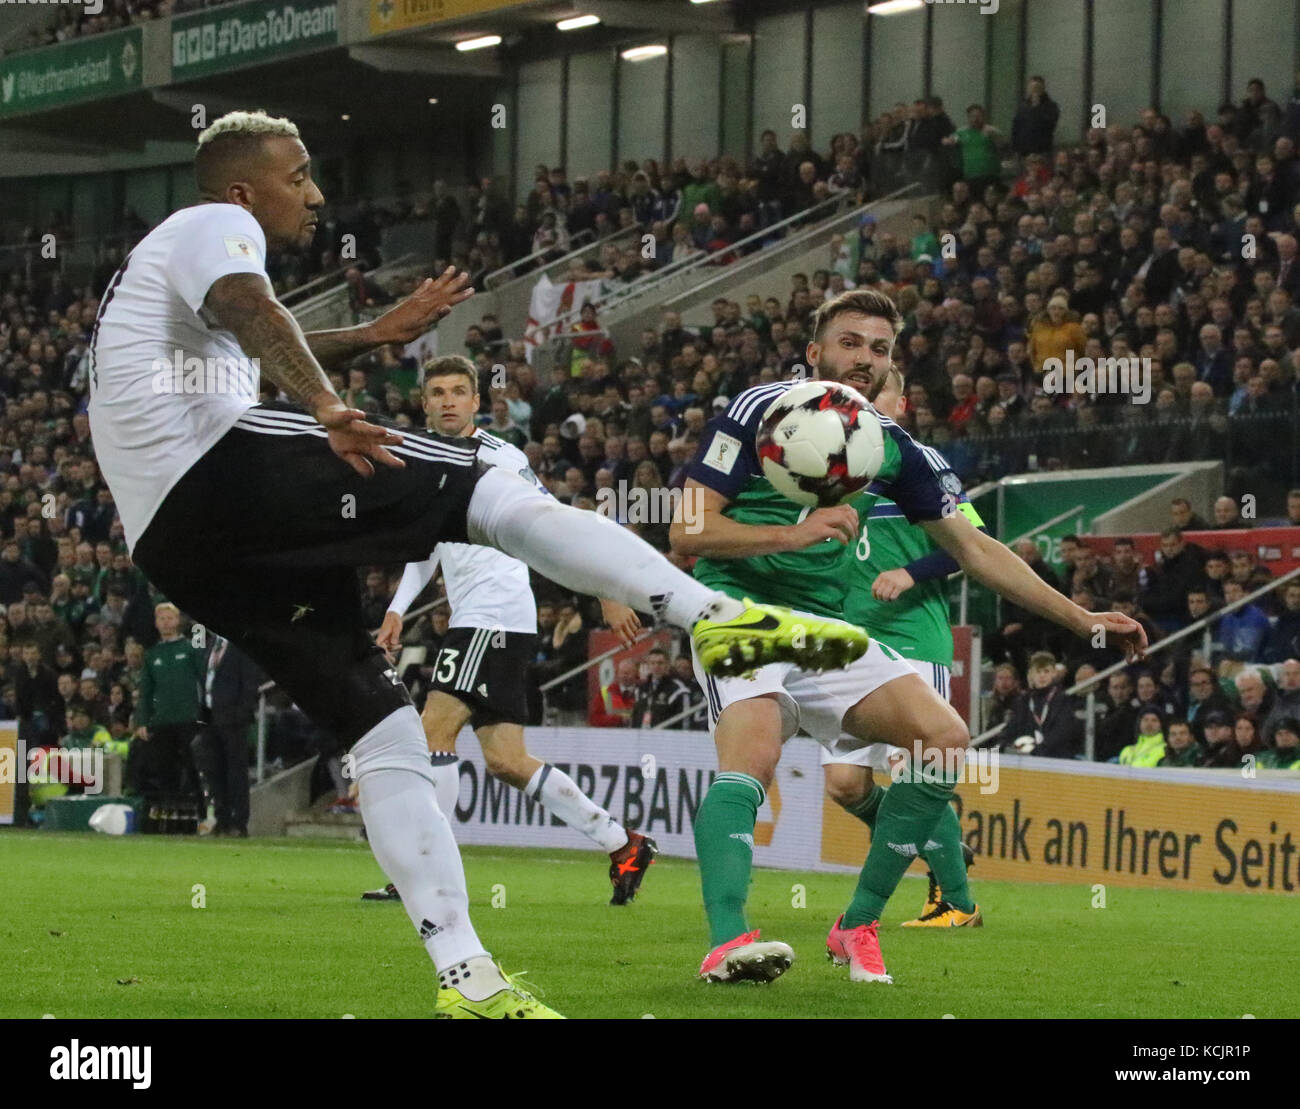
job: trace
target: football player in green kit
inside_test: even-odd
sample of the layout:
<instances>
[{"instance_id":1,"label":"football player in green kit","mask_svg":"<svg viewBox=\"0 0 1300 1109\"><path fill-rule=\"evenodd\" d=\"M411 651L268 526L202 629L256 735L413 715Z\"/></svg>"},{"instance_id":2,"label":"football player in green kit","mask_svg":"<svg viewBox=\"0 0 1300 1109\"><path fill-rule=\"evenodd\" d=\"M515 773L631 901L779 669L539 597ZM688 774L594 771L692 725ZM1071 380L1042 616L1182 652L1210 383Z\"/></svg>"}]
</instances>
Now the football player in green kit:
<instances>
[{"instance_id":1,"label":"football player in green kit","mask_svg":"<svg viewBox=\"0 0 1300 1109\"><path fill-rule=\"evenodd\" d=\"M763 940L745 921L756 817L780 757L783 741L802 729L826 745L838 746L845 733L860 744L889 743L913 752L914 762L881 799L871 845L852 900L827 937L832 956L849 964L851 981L890 982L879 947L878 924L881 912L913 858L926 849L953 794L969 735L963 720L896 650L873 638L866 653L845 669L813 674L785 661L766 665L740 677L710 678L696 660L697 675L706 694L720 770L696 813L695 836L711 948L698 972L706 981L773 980L787 969L795 954L787 944ZM795 382L780 382L746 389L707 427L684 490L694 511L689 526L681 506L669 534L676 553L697 556L696 579L738 598L749 596L789 607L816 620L842 616L848 584L842 561L844 548L859 541L860 518L881 495L893 501L909 522L919 524L969 575L1022 607L1088 638L1101 628L1113 644L1136 658L1146 645L1140 624L1119 613L1089 613L1043 583L1023 561L974 525L959 508L960 481L942 456L914 441L890 419L880 416L886 456L874 483L850 503L809 511L783 497L761 476L754 435L768 406ZM819 376L870 393L887 372L902 318L892 299L866 288L844 293L819 307L806 357Z\"/></svg>"},{"instance_id":2,"label":"football player in green kit","mask_svg":"<svg viewBox=\"0 0 1300 1109\"><path fill-rule=\"evenodd\" d=\"M848 589L844 604L844 618L880 637L903 656L946 702L949 698L949 683L954 651L944 580L959 568L949 554L936 547L923 530L908 523L898 506L882 496L868 509L859 540L845 552ZM919 917L904 924L909 927L980 927L982 914L971 897L965 874L974 856L961 841L958 819L950 805L919 854L929 867L929 894ZM841 740L844 750L821 748L827 795L873 830L885 790L873 780L875 771L889 774L906 753L883 743L864 747L846 733ZM870 401L883 416L897 417L905 407L902 372L892 366ZM979 528L984 525L964 493L958 496L958 509Z\"/></svg>"}]
</instances>

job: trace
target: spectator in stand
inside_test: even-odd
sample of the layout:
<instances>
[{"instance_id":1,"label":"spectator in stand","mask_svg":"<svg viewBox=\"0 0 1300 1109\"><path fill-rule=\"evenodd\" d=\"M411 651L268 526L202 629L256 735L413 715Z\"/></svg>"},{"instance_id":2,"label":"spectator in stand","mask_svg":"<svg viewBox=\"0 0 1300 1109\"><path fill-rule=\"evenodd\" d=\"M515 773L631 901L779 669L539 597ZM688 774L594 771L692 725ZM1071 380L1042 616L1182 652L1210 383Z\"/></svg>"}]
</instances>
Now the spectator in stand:
<instances>
[{"instance_id":1,"label":"spectator in stand","mask_svg":"<svg viewBox=\"0 0 1300 1109\"><path fill-rule=\"evenodd\" d=\"M1030 658L1028 672L1029 690L1018 697L1002 733L1001 748L1018 754L1062 758L1076 758L1082 751L1082 734L1073 699L1065 695L1054 655L1038 651Z\"/></svg>"},{"instance_id":2,"label":"spectator in stand","mask_svg":"<svg viewBox=\"0 0 1300 1109\"><path fill-rule=\"evenodd\" d=\"M586 638L581 611L570 598L555 606L555 623L549 635L542 635L541 610L539 605L539 643L535 672L538 683L543 685L580 666L586 659ZM577 725L586 719L586 673L581 672L546 691L547 704L557 723L569 726Z\"/></svg>"},{"instance_id":3,"label":"spectator in stand","mask_svg":"<svg viewBox=\"0 0 1300 1109\"><path fill-rule=\"evenodd\" d=\"M668 654L658 647L647 652L648 676L641 686L632 716L633 726L643 728L653 727L679 715L693 703L691 688L671 672ZM684 717L667 727L684 730L688 722Z\"/></svg>"},{"instance_id":4,"label":"spectator in stand","mask_svg":"<svg viewBox=\"0 0 1300 1109\"><path fill-rule=\"evenodd\" d=\"M16 540L10 539L5 541L0 551L0 603L8 605L21 600L26 586L33 583L42 593L48 588L47 579L35 565L21 557L20 545Z\"/></svg>"},{"instance_id":5,"label":"spectator in stand","mask_svg":"<svg viewBox=\"0 0 1300 1109\"><path fill-rule=\"evenodd\" d=\"M1216 628L1216 639L1221 646L1224 658L1239 661L1252 661L1260 656L1265 638L1270 630L1270 623L1266 614L1255 603L1249 603L1221 617ZM1244 587L1239 582L1229 579L1224 585L1225 601L1229 606L1239 601L1246 595Z\"/></svg>"},{"instance_id":6,"label":"spectator in stand","mask_svg":"<svg viewBox=\"0 0 1300 1109\"><path fill-rule=\"evenodd\" d=\"M1011 135L1011 145L1015 152L1020 156L1049 154L1052 149L1055 129L1060 115L1059 105L1046 93L1044 77L1031 75L1028 82L1026 99L1018 107L1013 123Z\"/></svg>"},{"instance_id":7,"label":"spectator in stand","mask_svg":"<svg viewBox=\"0 0 1300 1109\"><path fill-rule=\"evenodd\" d=\"M1237 501L1230 497L1223 496L1216 499L1213 506L1213 530L1233 530L1251 527L1250 522L1243 520Z\"/></svg>"},{"instance_id":8,"label":"spectator in stand","mask_svg":"<svg viewBox=\"0 0 1300 1109\"><path fill-rule=\"evenodd\" d=\"M1231 703L1220 687L1211 669L1203 664L1191 668L1188 679L1187 708L1186 716L1189 722L1197 732L1203 736L1204 723L1211 712L1228 713L1231 709Z\"/></svg>"},{"instance_id":9,"label":"spectator in stand","mask_svg":"<svg viewBox=\"0 0 1300 1109\"><path fill-rule=\"evenodd\" d=\"M359 320L362 314L371 309L392 304L394 299L377 281L366 275L357 267L350 267L344 274L344 280L348 287L349 305L355 317Z\"/></svg>"},{"instance_id":10,"label":"spectator in stand","mask_svg":"<svg viewBox=\"0 0 1300 1109\"><path fill-rule=\"evenodd\" d=\"M640 686L638 661L634 659L624 658L617 663L614 680L601 687L599 698L593 700L589 708L587 723L593 727L630 727Z\"/></svg>"},{"instance_id":11,"label":"spectator in stand","mask_svg":"<svg viewBox=\"0 0 1300 1109\"><path fill-rule=\"evenodd\" d=\"M1132 742L1137 729L1139 705L1134 695L1132 680L1126 672L1118 671L1108 678L1105 694L1096 701L1102 715L1095 725L1095 756L1098 761L1109 761L1117 757L1124 746Z\"/></svg>"},{"instance_id":12,"label":"spectator in stand","mask_svg":"<svg viewBox=\"0 0 1300 1109\"><path fill-rule=\"evenodd\" d=\"M1186 596L1189 589L1200 581L1203 571L1199 548L1186 543L1180 530L1174 526L1161 532L1161 548L1154 567L1147 571L1147 583L1145 591L1141 596L1141 606L1166 634L1185 625Z\"/></svg>"},{"instance_id":13,"label":"spectator in stand","mask_svg":"<svg viewBox=\"0 0 1300 1109\"><path fill-rule=\"evenodd\" d=\"M1257 760L1264 750L1264 746L1259 733L1259 725L1251 716L1245 713L1239 713L1234 723L1234 740L1241 759L1251 758Z\"/></svg>"},{"instance_id":14,"label":"spectator in stand","mask_svg":"<svg viewBox=\"0 0 1300 1109\"><path fill-rule=\"evenodd\" d=\"M1170 525L1183 531L1194 531L1209 530L1209 526L1203 518L1193 512L1190 502L1185 498L1176 498L1170 502Z\"/></svg>"},{"instance_id":15,"label":"spectator in stand","mask_svg":"<svg viewBox=\"0 0 1300 1109\"><path fill-rule=\"evenodd\" d=\"M1116 539L1113 546L1111 563L1109 570L1112 594L1116 596L1123 595L1131 596L1135 599L1142 586L1143 568L1134 540L1126 537Z\"/></svg>"},{"instance_id":16,"label":"spectator in stand","mask_svg":"<svg viewBox=\"0 0 1300 1109\"><path fill-rule=\"evenodd\" d=\"M1266 663L1275 663L1294 658L1300 657L1300 581L1291 581L1283 589L1283 607L1267 636L1259 659Z\"/></svg>"},{"instance_id":17,"label":"spectator in stand","mask_svg":"<svg viewBox=\"0 0 1300 1109\"><path fill-rule=\"evenodd\" d=\"M707 710L706 699L696 679L688 646L673 659L671 666L673 674L689 689L689 703L698 705L698 711L687 718L684 726L690 730L707 730Z\"/></svg>"},{"instance_id":18,"label":"spectator in stand","mask_svg":"<svg viewBox=\"0 0 1300 1109\"><path fill-rule=\"evenodd\" d=\"M1259 754L1257 765L1261 769L1300 770L1300 719L1295 716L1288 716L1281 719L1275 727L1270 747Z\"/></svg>"},{"instance_id":19,"label":"spectator in stand","mask_svg":"<svg viewBox=\"0 0 1300 1109\"><path fill-rule=\"evenodd\" d=\"M1160 765L1166 754L1166 747L1163 726L1159 712L1145 708L1139 715L1137 734L1133 742L1122 749L1117 759L1118 764L1144 767L1154 767Z\"/></svg>"},{"instance_id":20,"label":"spectator in stand","mask_svg":"<svg viewBox=\"0 0 1300 1109\"><path fill-rule=\"evenodd\" d=\"M1017 668L1010 663L1000 663L995 668L992 687L982 698L981 719L984 728L989 729L995 728L1005 723L1022 688Z\"/></svg>"},{"instance_id":21,"label":"spectator in stand","mask_svg":"<svg viewBox=\"0 0 1300 1109\"><path fill-rule=\"evenodd\" d=\"M1169 722L1165 744L1165 754L1158 764L1162 767L1194 767L1200 765L1204 755L1204 750L1197 742L1187 721L1174 719Z\"/></svg>"},{"instance_id":22,"label":"spectator in stand","mask_svg":"<svg viewBox=\"0 0 1300 1109\"><path fill-rule=\"evenodd\" d=\"M14 674L16 702L20 738L29 748L56 743L66 724L61 713L61 702L56 675L52 668L43 662L39 645L33 640L22 642L20 649L21 664Z\"/></svg>"},{"instance_id":23,"label":"spectator in stand","mask_svg":"<svg viewBox=\"0 0 1300 1109\"><path fill-rule=\"evenodd\" d=\"M1247 715L1258 725L1262 726L1272 709L1275 695L1266 682L1263 671L1259 667L1249 666L1239 671L1233 679L1239 704L1239 715Z\"/></svg>"},{"instance_id":24,"label":"spectator in stand","mask_svg":"<svg viewBox=\"0 0 1300 1109\"><path fill-rule=\"evenodd\" d=\"M1261 736L1264 743L1272 744L1274 731L1280 721L1287 717L1300 716L1300 662L1291 657L1285 661L1279 669L1272 707L1262 723Z\"/></svg>"},{"instance_id":25,"label":"spectator in stand","mask_svg":"<svg viewBox=\"0 0 1300 1109\"><path fill-rule=\"evenodd\" d=\"M1203 731L1205 739L1204 750L1199 765L1204 767L1241 769L1241 753L1235 741L1233 718L1227 713L1215 710L1206 715Z\"/></svg>"},{"instance_id":26,"label":"spectator in stand","mask_svg":"<svg viewBox=\"0 0 1300 1109\"><path fill-rule=\"evenodd\" d=\"M971 104L967 109L967 125L942 140L943 144L956 147L960 156L960 175L974 197L982 200L988 186L995 183L1001 175L1001 164L998 151L1005 141L999 131L987 123L983 105Z\"/></svg>"},{"instance_id":27,"label":"spectator in stand","mask_svg":"<svg viewBox=\"0 0 1300 1109\"><path fill-rule=\"evenodd\" d=\"M1035 374L1043 375L1047 359L1057 359L1062 364L1058 367L1058 372L1063 368L1068 354L1072 351L1076 359L1083 356L1087 338L1074 313L1070 312L1067 298L1054 295L1048 303L1046 312L1034 321L1029 331L1029 355Z\"/></svg>"}]
</instances>

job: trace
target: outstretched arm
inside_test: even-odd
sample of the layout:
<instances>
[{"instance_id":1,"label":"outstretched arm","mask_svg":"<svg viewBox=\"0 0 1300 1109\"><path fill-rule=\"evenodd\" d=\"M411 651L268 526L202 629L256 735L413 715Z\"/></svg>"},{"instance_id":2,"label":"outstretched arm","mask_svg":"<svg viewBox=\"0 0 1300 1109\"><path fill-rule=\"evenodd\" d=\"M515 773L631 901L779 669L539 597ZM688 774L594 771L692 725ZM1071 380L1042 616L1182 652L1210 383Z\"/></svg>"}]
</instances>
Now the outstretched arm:
<instances>
[{"instance_id":1,"label":"outstretched arm","mask_svg":"<svg viewBox=\"0 0 1300 1109\"><path fill-rule=\"evenodd\" d=\"M262 374L297 403L301 404L327 429L330 448L364 477L374 474L373 460L395 468L406 465L386 449L386 445L401 442L401 436L386 428L365 422L365 412L345 405L333 389L309 347L295 319L277 299L267 278L259 273L241 272L226 275L213 282L204 299L204 305L236 338L245 354L258 361Z\"/></svg>"},{"instance_id":2,"label":"outstretched arm","mask_svg":"<svg viewBox=\"0 0 1300 1109\"><path fill-rule=\"evenodd\" d=\"M389 343L410 343L430 329L456 305L473 295L474 290L468 287L469 273L457 273L454 267L449 267L437 279L428 278L407 298L373 321L353 327L306 333L305 337L308 348L319 364L328 369Z\"/></svg>"},{"instance_id":3,"label":"outstretched arm","mask_svg":"<svg viewBox=\"0 0 1300 1109\"><path fill-rule=\"evenodd\" d=\"M1019 606L1056 623L1085 639L1102 630L1112 645L1124 650L1131 661L1140 657L1147 644L1145 632L1137 621L1118 613L1108 612L1092 613L1085 610L1042 581L1027 564L999 542L976 528L959 512L947 517L922 523L928 534L951 555L969 575Z\"/></svg>"}]
</instances>

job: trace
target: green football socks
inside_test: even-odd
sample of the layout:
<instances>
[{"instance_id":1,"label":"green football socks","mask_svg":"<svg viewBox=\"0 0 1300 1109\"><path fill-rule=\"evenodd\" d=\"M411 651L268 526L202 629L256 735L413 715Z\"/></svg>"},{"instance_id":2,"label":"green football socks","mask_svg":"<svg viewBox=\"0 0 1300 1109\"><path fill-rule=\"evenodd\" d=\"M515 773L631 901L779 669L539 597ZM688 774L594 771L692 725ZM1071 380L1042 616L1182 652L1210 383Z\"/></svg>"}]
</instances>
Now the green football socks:
<instances>
[{"instance_id":1,"label":"green football socks","mask_svg":"<svg viewBox=\"0 0 1300 1109\"><path fill-rule=\"evenodd\" d=\"M765 798L764 787L755 779L742 773L724 772L717 775L700 805L695 818L694 834L704 902L710 930L710 948L715 947L749 931L744 912L748 894L753 857L753 836L758 810Z\"/></svg>"},{"instance_id":2,"label":"green football socks","mask_svg":"<svg viewBox=\"0 0 1300 1109\"><path fill-rule=\"evenodd\" d=\"M887 901L897 887L912 860L924 851L942 816L954 791L954 782L926 781L918 774L896 782L887 790L879 808L870 848L853 897L843 919L842 928L851 929L878 920ZM960 845L955 850L960 859Z\"/></svg>"}]
</instances>

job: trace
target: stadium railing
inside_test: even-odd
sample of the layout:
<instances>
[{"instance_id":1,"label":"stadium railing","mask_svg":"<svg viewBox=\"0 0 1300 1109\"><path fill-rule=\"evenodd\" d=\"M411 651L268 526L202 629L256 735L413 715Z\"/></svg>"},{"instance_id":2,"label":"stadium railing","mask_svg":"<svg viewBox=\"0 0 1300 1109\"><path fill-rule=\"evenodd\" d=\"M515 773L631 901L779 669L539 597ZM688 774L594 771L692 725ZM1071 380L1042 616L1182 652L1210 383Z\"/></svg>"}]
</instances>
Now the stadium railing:
<instances>
[{"instance_id":1,"label":"stadium railing","mask_svg":"<svg viewBox=\"0 0 1300 1109\"><path fill-rule=\"evenodd\" d=\"M1210 664L1212 652L1212 628L1225 616L1275 591L1300 577L1300 566L1266 583L1235 602L1226 605L1151 645L1145 653L1145 659L1150 659L1198 633L1202 636L1201 649L1206 665ZM1068 697L1085 696L1085 743L1084 756L1087 761L1095 761L1096 725L1097 718L1096 705L1097 689L1112 675L1127 669L1131 664L1122 659L1094 675L1067 688L1063 694ZM979 734L971 740L971 747L984 746L1003 732L1006 722Z\"/></svg>"},{"instance_id":2,"label":"stadium railing","mask_svg":"<svg viewBox=\"0 0 1300 1109\"><path fill-rule=\"evenodd\" d=\"M494 313L505 335L522 336L528 326L532 290L541 274L556 280L563 277L572 265L598 255L604 246L625 238L642 235L642 227L619 229L597 240L593 232L581 231L570 239L570 250L522 273L515 272L527 259L520 259L489 273L481 283L482 287L474 298L454 308L438 325L439 348L455 351L461 348L468 328L477 324L485 313ZM543 257L552 251L542 251L526 256L529 260Z\"/></svg>"},{"instance_id":3,"label":"stadium railing","mask_svg":"<svg viewBox=\"0 0 1300 1109\"><path fill-rule=\"evenodd\" d=\"M298 304L316 295L329 283L342 281L343 275L356 263L348 263L330 271L319 275L311 280L286 292L279 298L281 303L292 310Z\"/></svg>"},{"instance_id":4,"label":"stadium railing","mask_svg":"<svg viewBox=\"0 0 1300 1109\"><path fill-rule=\"evenodd\" d=\"M1182 416L1162 418L1136 416L1088 426L1065 426L1056 421L1039 427L1023 422L1008 430L978 430L950 436L942 420L935 421L938 434L913 435L943 453L964 482L977 483L1014 475L1064 469L1085 469L1167 462L1214 460L1223 462L1231 486L1242 485L1242 491L1273 493L1300 486L1300 394L1289 393L1270 411L1230 415L1219 411L1209 417Z\"/></svg>"},{"instance_id":5,"label":"stadium railing","mask_svg":"<svg viewBox=\"0 0 1300 1109\"><path fill-rule=\"evenodd\" d=\"M341 282L310 297L293 307L292 312L303 331L323 330L351 326L357 322L350 306L349 289L346 282ZM366 273L366 277L382 283L397 276L403 276L422 261L413 254L405 254Z\"/></svg>"},{"instance_id":6,"label":"stadium railing","mask_svg":"<svg viewBox=\"0 0 1300 1109\"><path fill-rule=\"evenodd\" d=\"M733 277L741 271L737 267L768 259L767 250L783 244L796 234L812 236L825 232L829 222L837 218L861 217L872 209L918 190L917 184L911 184L889 195L842 212L852 201L850 194L843 193L832 196L810 208L787 217L717 250L694 255L652 271L624 284L613 285L596 305L603 325L609 328L622 312L642 302L660 305L697 284L696 277L713 272L704 268L718 266L722 258L734 254L738 256L718 274ZM539 321L538 330L545 333L564 332L580 315L583 306L579 305L546 321ZM751 246L756 248L746 255L744 249ZM537 365L539 372L550 367Z\"/></svg>"},{"instance_id":7,"label":"stadium railing","mask_svg":"<svg viewBox=\"0 0 1300 1109\"><path fill-rule=\"evenodd\" d=\"M553 246L538 250L489 272L482 280L483 290L501 293L513 281L536 276L538 272L545 272L580 259L594 248L627 233L627 228L617 231L597 241L594 230L584 229L569 237L567 250L557 257L544 261L548 255L553 255L557 248Z\"/></svg>"}]
</instances>

